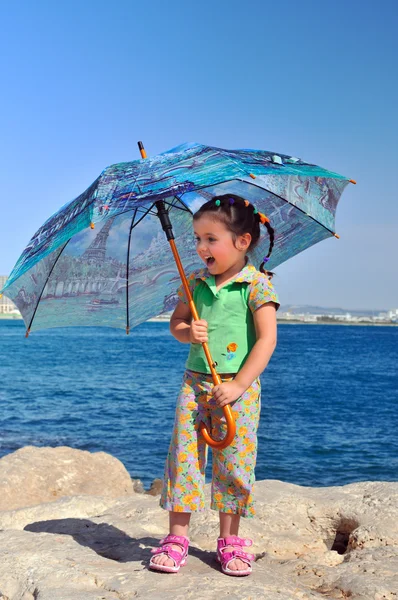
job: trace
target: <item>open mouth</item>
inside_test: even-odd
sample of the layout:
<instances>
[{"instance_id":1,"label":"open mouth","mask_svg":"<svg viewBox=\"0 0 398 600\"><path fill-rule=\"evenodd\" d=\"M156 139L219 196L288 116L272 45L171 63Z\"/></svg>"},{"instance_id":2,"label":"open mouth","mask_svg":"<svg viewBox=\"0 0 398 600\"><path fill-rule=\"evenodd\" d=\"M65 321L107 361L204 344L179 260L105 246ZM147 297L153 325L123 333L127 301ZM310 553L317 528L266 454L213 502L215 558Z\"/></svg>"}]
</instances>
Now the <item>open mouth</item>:
<instances>
[{"instance_id":1,"label":"open mouth","mask_svg":"<svg viewBox=\"0 0 398 600\"><path fill-rule=\"evenodd\" d=\"M214 257L208 256L209 257L205 257L205 260L206 264L208 267L212 265L215 261Z\"/></svg>"}]
</instances>

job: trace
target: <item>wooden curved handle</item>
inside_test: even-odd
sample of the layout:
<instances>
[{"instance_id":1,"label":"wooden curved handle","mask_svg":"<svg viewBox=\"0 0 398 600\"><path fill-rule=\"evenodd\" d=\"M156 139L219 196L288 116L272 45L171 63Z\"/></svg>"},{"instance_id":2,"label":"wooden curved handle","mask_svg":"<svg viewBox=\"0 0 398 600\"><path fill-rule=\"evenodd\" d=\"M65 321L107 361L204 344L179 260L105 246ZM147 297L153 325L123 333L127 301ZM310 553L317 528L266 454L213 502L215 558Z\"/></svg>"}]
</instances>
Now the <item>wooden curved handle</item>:
<instances>
[{"instance_id":1,"label":"wooden curved handle","mask_svg":"<svg viewBox=\"0 0 398 600\"><path fill-rule=\"evenodd\" d=\"M215 440L211 437L209 432L205 424L202 421L200 425L200 430L205 440L208 445L214 448L221 449L225 448L232 443L235 436L236 430L236 424L234 420L230 406L226 405L223 409L224 415L226 419L227 427L227 432L225 437L221 440Z\"/></svg>"}]
</instances>

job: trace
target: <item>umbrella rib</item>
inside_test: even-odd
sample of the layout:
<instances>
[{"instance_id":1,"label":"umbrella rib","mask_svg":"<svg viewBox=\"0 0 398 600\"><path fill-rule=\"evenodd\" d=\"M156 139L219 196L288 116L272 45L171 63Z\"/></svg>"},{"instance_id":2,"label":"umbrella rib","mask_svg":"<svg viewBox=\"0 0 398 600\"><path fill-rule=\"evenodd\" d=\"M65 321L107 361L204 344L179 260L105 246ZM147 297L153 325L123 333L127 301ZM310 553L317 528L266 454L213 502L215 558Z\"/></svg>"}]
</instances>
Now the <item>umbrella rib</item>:
<instances>
[{"instance_id":1,"label":"umbrella rib","mask_svg":"<svg viewBox=\"0 0 398 600\"><path fill-rule=\"evenodd\" d=\"M333 235L335 235L335 232L307 213L302 209L296 205L283 198L277 194L269 190L265 190L267 191L275 196L288 203L296 208L308 217L319 224L323 227ZM239 169L245 173L245 174L250 175L249 171L246 172L244 168L237 164L235 160L233 159L221 149L215 148L213 149L220 154L225 158L231 162ZM256 187L262 189L266 189L251 182L242 180L238 178L236 179L255 186ZM212 148L209 145L208 148Z\"/></svg>"},{"instance_id":2,"label":"umbrella rib","mask_svg":"<svg viewBox=\"0 0 398 600\"><path fill-rule=\"evenodd\" d=\"M130 330L129 321L129 271L130 251L130 247L132 230L134 226L134 222L138 209L136 208L131 222L127 250L127 254L126 277L126 318L127 322L126 327L126 333L128 334Z\"/></svg>"},{"instance_id":3,"label":"umbrella rib","mask_svg":"<svg viewBox=\"0 0 398 600\"><path fill-rule=\"evenodd\" d=\"M296 209L331 233L335 237L335 232L322 223L297 205L293 203L272 191L264 187L260 186L253 182L249 181L236 177L235 180L240 181L246 184L251 185L257 188L265 191L285 202ZM179 196L175 195L173 197L181 202L185 209L177 206L177 205L164 201L168 205L181 210L185 210L191 214L193 214L192 212ZM231 181L230 179L226 179L215 183L210 186L209 185L197 186L193 192L210 187L214 187ZM154 205L154 203L147 211L142 218L144 218L151 210ZM157 213L150 213L156 216L157 216ZM233 160L226 157L233 162ZM138 221L134 226L140 222Z\"/></svg>"},{"instance_id":4,"label":"umbrella rib","mask_svg":"<svg viewBox=\"0 0 398 600\"><path fill-rule=\"evenodd\" d=\"M220 154L225 158L231 162L240 170L247 175L251 176L250 175L250 171L245 169L242 167L233 159L227 154L226 154L224 150L217 148L213 148L216 152ZM208 148L212 148L211 147L208 146Z\"/></svg>"},{"instance_id":5,"label":"umbrella rib","mask_svg":"<svg viewBox=\"0 0 398 600\"><path fill-rule=\"evenodd\" d=\"M183 201L179 196L175 195L174 194L174 198L183 205L184 208L180 207L173 203L168 204L172 207L176 208L185 212L189 212L192 216L193 215L192 211L189 208Z\"/></svg>"},{"instance_id":6,"label":"umbrella rib","mask_svg":"<svg viewBox=\"0 0 398 600\"><path fill-rule=\"evenodd\" d=\"M59 233L63 228L72 223L81 215L83 214L86 209L94 204L97 198L95 197L85 204L83 208L74 214L73 218L66 220L65 224L59 229L57 233ZM35 250L31 252L29 256L31 257L35 256L41 252L46 241L46 238L44 238L43 242L39 243L35 249ZM64 207L65 211L71 205L75 205L76 201L87 192L87 190L81 194ZM93 183L88 189L90 189L100 180L101 174ZM34 235L30 242L35 238L40 230L44 227L47 221L39 229ZM51 219L56 215L52 215L54 216L47 220Z\"/></svg>"},{"instance_id":7,"label":"umbrella rib","mask_svg":"<svg viewBox=\"0 0 398 600\"><path fill-rule=\"evenodd\" d=\"M334 231L329 228L311 215L295 204L294 204L276 193L254 183L247 181L242 180L238 178L237 180L253 186L259 189L264 190L278 198L287 203L301 212L307 217L308 217L320 225L328 231L334 236L336 235Z\"/></svg>"},{"instance_id":8,"label":"umbrella rib","mask_svg":"<svg viewBox=\"0 0 398 600\"><path fill-rule=\"evenodd\" d=\"M139 220L135 222L135 219L139 208L135 208L134 214L131 223L129 232L129 236L127 248L127 254L126 277L126 332L128 335L130 331L129 318L129 275L130 253L132 231L137 224L143 219L144 219L147 214L151 213L151 210L154 205L153 203L142 216ZM172 203L166 203L170 206L189 212L191 212L187 206L182 201L177 195L173 197L182 204L185 208L183 209L179 207Z\"/></svg>"},{"instance_id":9,"label":"umbrella rib","mask_svg":"<svg viewBox=\"0 0 398 600\"><path fill-rule=\"evenodd\" d=\"M50 270L42 289L40 294L35 308L29 324L27 329L26 336L28 336L35 316L41 299L45 288L54 269L67 244L69 243L70 239L66 241L66 242L59 253Z\"/></svg>"},{"instance_id":10,"label":"umbrella rib","mask_svg":"<svg viewBox=\"0 0 398 600\"><path fill-rule=\"evenodd\" d=\"M154 202L149 209L147 209L145 213L133 224L133 228L137 226L147 215L148 214L152 214L153 216L157 216L157 214L156 213L152 213L150 212L154 205ZM137 209L136 209L137 211L139 210Z\"/></svg>"},{"instance_id":11,"label":"umbrella rib","mask_svg":"<svg viewBox=\"0 0 398 600\"><path fill-rule=\"evenodd\" d=\"M129 201L134 190L136 186L141 194L141 190L139 185L137 182L141 174L145 164L145 166L149 163L146 161L142 161L142 163L138 172L135 176L133 186L130 191L128 197L125 202L125 206L128 201Z\"/></svg>"},{"instance_id":12,"label":"umbrella rib","mask_svg":"<svg viewBox=\"0 0 398 600\"><path fill-rule=\"evenodd\" d=\"M264 187L260 186L253 182L249 181L236 177L237 178L219 181L210 185L205 185L196 187L191 191L195 192L199 190L208 188L213 187L234 181L240 181L248 185L251 185L257 188L265 191L280 199L304 214L307 218L308 217L331 233L334 237L336 235L335 232L306 212L300 207L272 191ZM193 212L188 209L192 213Z\"/></svg>"},{"instance_id":13,"label":"umbrella rib","mask_svg":"<svg viewBox=\"0 0 398 600\"><path fill-rule=\"evenodd\" d=\"M129 294L128 290L129 284L129 273L130 251L130 246L132 230L144 219L146 215L150 213L150 209L155 205L153 203L140 218L136 222L135 219L139 208L135 208L134 216L133 216L130 227L128 245L127 255L126 278L126 319L127 317L126 333L128 334L130 330L129 321Z\"/></svg>"}]
</instances>

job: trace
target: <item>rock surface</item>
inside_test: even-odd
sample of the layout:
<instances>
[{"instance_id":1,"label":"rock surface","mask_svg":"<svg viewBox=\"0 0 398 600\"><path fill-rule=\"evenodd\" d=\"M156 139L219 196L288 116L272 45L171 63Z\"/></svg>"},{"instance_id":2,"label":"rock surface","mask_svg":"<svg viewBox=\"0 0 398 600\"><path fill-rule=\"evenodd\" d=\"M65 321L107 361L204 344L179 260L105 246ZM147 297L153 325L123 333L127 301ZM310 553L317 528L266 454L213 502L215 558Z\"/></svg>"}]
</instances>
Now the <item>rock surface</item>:
<instances>
[{"instance_id":1,"label":"rock surface","mask_svg":"<svg viewBox=\"0 0 398 600\"><path fill-rule=\"evenodd\" d=\"M177 574L169 575L151 572L146 569L150 551L167 530L167 513L158 507L158 497L123 490L119 498L109 495L109 483L103 482L103 493L88 493L82 481L78 496L68 470L71 464L73 473L76 465L65 461L62 482L71 481L70 495L59 498L49 495L51 501L23 507L17 490L8 489L7 499L15 493L16 503L10 510L0 510L0 600L129 600L134 598L172 600L198 599L261 600L305 600L326 598L358 600L398 600L398 482L364 482L330 488L310 488L273 480L256 483L257 518L242 520L241 535L254 538L257 559L250 578L235 578L222 575L214 558L215 541L218 533L218 518L215 512L207 510L192 517L190 534L191 542L188 564ZM39 461L34 468L41 494L44 489L40 476L41 458L38 453ZM7 487L21 478L16 470L14 479L8 471ZM42 476L51 481L51 467L47 465ZM11 461L19 451L0 460L0 473L3 460ZM58 448L41 449L57 457ZM59 462L54 457L55 471L60 478ZM96 476L90 469L90 480ZM101 465L97 477L102 478ZM62 488L65 495L68 491L66 485Z\"/></svg>"},{"instance_id":2,"label":"rock surface","mask_svg":"<svg viewBox=\"0 0 398 600\"><path fill-rule=\"evenodd\" d=\"M0 459L0 511L9 509L55 501L59 498L68 495L95 495L118 497L133 493L133 483L129 474L122 463L114 457L104 452L92 453L62 446L54 448L26 446Z\"/></svg>"}]
</instances>

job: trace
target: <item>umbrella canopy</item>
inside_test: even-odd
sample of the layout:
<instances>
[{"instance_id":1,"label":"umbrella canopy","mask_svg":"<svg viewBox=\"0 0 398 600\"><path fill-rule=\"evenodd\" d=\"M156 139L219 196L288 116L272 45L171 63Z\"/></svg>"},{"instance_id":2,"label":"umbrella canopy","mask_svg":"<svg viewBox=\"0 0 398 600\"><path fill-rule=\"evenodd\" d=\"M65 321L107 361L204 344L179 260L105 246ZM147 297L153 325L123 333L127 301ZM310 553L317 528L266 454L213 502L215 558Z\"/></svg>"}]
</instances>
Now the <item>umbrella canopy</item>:
<instances>
[{"instance_id":1,"label":"umbrella canopy","mask_svg":"<svg viewBox=\"0 0 398 600\"><path fill-rule=\"evenodd\" d=\"M184 270L188 272L204 266L196 254L192 223L192 213L211 197L228 193L242 196L268 217L275 232L275 244L267 268L271 269L316 243L335 234L335 212L340 197L346 185L352 180L290 156L257 150L228 150L196 144L184 144L162 154L146 159L113 165L105 169L94 183L82 194L48 219L32 238L15 265L2 292L17 305L29 330L61 326L106 326L129 329L160 313L173 309L177 301L176 292L180 279L168 242L157 217L156 202L163 201L168 211ZM262 239L249 258L257 267L267 252L269 241L264 227Z\"/></svg>"}]
</instances>

